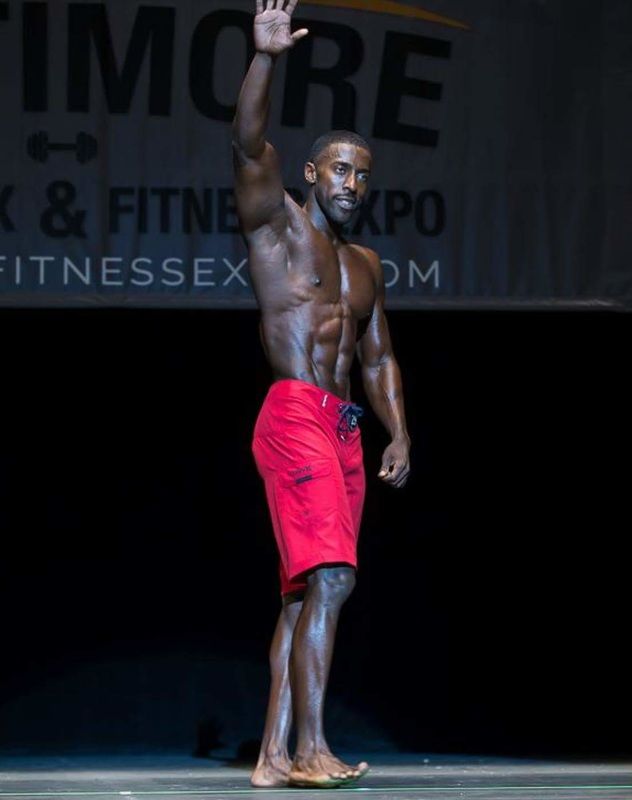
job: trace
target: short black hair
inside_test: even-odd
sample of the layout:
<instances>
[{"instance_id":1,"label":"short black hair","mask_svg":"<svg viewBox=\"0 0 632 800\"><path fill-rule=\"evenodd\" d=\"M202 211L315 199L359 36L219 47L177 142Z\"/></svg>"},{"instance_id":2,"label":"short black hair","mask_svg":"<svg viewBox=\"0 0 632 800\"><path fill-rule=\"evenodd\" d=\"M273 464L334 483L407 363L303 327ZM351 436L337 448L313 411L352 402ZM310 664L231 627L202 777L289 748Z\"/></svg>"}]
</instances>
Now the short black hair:
<instances>
[{"instance_id":1,"label":"short black hair","mask_svg":"<svg viewBox=\"0 0 632 800\"><path fill-rule=\"evenodd\" d=\"M345 130L334 130L321 136L314 142L309 155L309 162L315 163L322 152L327 149L330 145L339 143L346 144L350 144L365 149L371 154L371 150L366 140L356 133Z\"/></svg>"}]
</instances>

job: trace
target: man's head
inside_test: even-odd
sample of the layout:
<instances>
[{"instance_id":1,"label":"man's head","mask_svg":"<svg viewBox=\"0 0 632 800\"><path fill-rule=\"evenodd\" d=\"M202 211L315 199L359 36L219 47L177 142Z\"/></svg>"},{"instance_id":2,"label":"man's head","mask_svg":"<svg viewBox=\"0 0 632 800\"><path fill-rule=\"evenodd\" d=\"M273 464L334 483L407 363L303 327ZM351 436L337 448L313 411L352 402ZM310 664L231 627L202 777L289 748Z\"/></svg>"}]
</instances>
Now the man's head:
<instances>
[{"instance_id":1,"label":"man's head","mask_svg":"<svg viewBox=\"0 0 632 800\"><path fill-rule=\"evenodd\" d=\"M369 146L363 138L353 132L345 131L333 131L318 138L314 144L305 167L305 178L313 188L318 203L325 214L332 222L342 225L347 223L364 198L370 174L372 157Z\"/></svg>"}]
</instances>

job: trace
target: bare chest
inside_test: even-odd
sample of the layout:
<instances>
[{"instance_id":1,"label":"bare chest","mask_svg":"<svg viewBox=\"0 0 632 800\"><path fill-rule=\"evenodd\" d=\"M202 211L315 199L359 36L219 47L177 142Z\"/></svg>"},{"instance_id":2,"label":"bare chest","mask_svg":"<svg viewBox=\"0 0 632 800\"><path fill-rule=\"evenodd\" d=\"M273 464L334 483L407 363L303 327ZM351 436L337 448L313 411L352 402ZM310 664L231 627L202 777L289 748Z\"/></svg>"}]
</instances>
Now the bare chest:
<instances>
[{"instance_id":1,"label":"bare chest","mask_svg":"<svg viewBox=\"0 0 632 800\"><path fill-rule=\"evenodd\" d=\"M313 230L304 232L300 239L289 243L288 278L292 287L303 299L319 304L338 304L342 306L343 316L358 321L371 314L375 301L375 283L368 260L361 249L351 245L334 246L325 235Z\"/></svg>"}]
</instances>

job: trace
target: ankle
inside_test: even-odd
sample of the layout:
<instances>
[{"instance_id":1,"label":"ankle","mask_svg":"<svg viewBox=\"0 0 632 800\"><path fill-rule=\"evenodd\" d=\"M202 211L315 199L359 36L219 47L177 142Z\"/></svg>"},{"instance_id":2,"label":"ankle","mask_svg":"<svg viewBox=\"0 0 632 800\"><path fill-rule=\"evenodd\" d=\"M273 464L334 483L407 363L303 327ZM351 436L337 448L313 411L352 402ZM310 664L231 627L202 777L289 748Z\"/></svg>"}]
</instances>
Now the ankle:
<instances>
[{"instance_id":1,"label":"ankle","mask_svg":"<svg viewBox=\"0 0 632 800\"><path fill-rule=\"evenodd\" d=\"M277 761L284 760L289 761L289 757L287 747L283 747L273 743L261 748L261 755L260 757L267 761Z\"/></svg>"},{"instance_id":2,"label":"ankle","mask_svg":"<svg viewBox=\"0 0 632 800\"><path fill-rule=\"evenodd\" d=\"M304 742L297 745L294 760L303 760L312 758L318 755L329 754L329 748L324 740L316 740L318 741Z\"/></svg>"}]
</instances>

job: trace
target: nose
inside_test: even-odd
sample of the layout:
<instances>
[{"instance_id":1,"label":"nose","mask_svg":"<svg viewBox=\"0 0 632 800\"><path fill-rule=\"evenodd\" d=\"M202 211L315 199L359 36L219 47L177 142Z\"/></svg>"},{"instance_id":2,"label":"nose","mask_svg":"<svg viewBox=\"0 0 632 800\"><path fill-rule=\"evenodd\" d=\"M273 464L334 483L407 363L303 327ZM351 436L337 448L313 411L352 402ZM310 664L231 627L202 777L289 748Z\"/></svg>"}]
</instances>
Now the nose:
<instances>
[{"instance_id":1,"label":"nose","mask_svg":"<svg viewBox=\"0 0 632 800\"><path fill-rule=\"evenodd\" d=\"M355 194L357 191L357 178L355 172L349 172L347 176L344 184L344 188Z\"/></svg>"}]
</instances>

